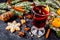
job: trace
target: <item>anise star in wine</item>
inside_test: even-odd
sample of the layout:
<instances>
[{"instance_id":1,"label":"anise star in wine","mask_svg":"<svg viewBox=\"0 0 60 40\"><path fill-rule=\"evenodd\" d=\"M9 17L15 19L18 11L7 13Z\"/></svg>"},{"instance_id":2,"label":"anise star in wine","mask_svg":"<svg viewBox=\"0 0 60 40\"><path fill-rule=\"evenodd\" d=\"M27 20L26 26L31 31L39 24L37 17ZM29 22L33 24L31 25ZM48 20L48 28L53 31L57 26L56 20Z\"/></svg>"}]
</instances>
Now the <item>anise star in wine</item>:
<instances>
[{"instance_id":1,"label":"anise star in wine","mask_svg":"<svg viewBox=\"0 0 60 40\"><path fill-rule=\"evenodd\" d=\"M9 22L8 23L8 27L7 25L6 30L10 30L11 33L14 33L12 32L20 30L20 26L21 24L16 22L16 21L11 22L13 23Z\"/></svg>"}]
</instances>

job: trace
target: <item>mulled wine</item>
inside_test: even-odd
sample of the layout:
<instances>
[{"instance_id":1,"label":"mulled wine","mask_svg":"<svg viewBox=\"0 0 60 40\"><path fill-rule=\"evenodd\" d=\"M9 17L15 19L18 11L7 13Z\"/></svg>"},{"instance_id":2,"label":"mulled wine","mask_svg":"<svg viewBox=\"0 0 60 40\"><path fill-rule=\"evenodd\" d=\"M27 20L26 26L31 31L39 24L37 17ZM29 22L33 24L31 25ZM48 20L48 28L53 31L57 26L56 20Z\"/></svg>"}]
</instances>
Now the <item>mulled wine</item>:
<instances>
[{"instance_id":1,"label":"mulled wine","mask_svg":"<svg viewBox=\"0 0 60 40\"><path fill-rule=\"evenodd\" d=\"M33 22L32 22L35 27L40 28L45 27L47 18L48 18L49 12L43 8L46 8L46 6L36 6L33 8L33 12L34 16Z\"/></svg>"}]
</instances>

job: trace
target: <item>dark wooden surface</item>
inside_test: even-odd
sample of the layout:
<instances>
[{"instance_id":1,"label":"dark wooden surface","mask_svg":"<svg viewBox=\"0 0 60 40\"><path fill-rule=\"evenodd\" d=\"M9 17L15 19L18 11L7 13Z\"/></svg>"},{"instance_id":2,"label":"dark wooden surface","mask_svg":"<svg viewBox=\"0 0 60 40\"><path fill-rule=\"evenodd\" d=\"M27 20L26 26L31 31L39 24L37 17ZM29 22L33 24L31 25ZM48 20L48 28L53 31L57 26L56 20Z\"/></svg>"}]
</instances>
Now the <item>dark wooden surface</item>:
<instances>
[{"instance_id":1,"label":"dark wooden surface","mask_svg":"<svg viewBox=\"0 0 60 40\"><path fill-rule=\"evenodd\" d=\"M0 40L60 40L60 39L57 38L54 31L52 29L50 35L48 39L45 38L45 35L40 38L36 37L37 36L32 37L27 33L29 32L25 32L26 34L26 36L24 37L20 37L18 36L18 32L12 33L9 31L8 31L5 29L7 25L7 23L0 21ZM20 19L14 19L18 22L20 22ZM23 26L21 31L25 31L23 29ZM28 25L31 27L29 24ZM46 30L47 30L47 29L46 28Z\"/></svg>"}]
</instances>

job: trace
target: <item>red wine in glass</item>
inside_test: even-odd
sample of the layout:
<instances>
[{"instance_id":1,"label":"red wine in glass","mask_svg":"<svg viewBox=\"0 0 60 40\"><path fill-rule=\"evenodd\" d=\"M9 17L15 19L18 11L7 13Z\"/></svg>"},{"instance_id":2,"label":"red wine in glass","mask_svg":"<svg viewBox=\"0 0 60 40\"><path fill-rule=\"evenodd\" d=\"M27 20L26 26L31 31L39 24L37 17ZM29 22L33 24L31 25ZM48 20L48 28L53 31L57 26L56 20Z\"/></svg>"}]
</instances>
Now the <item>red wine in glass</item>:
<instances>
[{"instance_id":1,"label":"red wine in glass","mask_svg":"<svg viewBox=\"0 0 60 40\"><path fill-rule=\"evenodd\" d=\"M49 12L43 8L46 8L46 6L41 6L43 5L39 6L35 6L33 9L34 17L33 22L32 22L35 27L40 28L45 27L47 18L48 18Z\"/></svg>"}]
</instances>

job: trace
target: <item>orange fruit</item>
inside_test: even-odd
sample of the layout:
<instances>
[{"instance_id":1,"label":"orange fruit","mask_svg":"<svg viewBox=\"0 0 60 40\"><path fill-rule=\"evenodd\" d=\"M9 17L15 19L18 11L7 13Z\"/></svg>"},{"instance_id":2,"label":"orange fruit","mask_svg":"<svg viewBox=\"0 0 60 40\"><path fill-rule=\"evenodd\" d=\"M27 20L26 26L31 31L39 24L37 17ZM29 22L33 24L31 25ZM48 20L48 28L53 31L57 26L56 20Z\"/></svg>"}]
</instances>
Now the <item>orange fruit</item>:
<instances>
[{"instance_id":1,"label":"orange fruit","mask_svg":"<svg viewBox=\"0 0 60 40\"><path fill-rule=\"evenodd\" d=\"M60 18L54 18L53 22L52 23L53 26L58 28L59 26L60 28Z\"/></svg>"}]
</instances>

